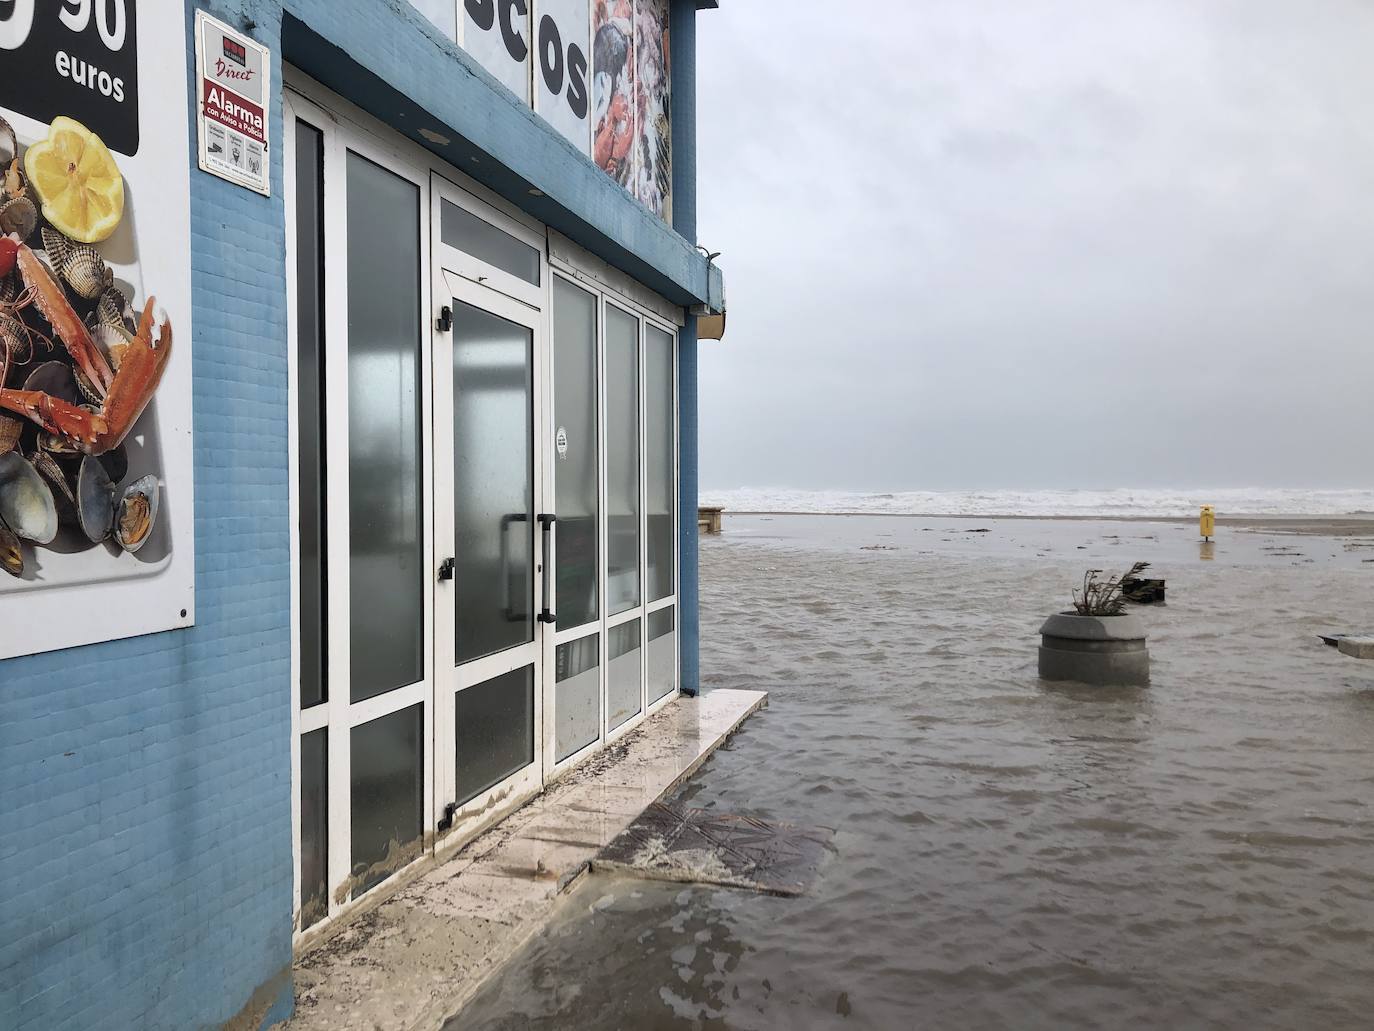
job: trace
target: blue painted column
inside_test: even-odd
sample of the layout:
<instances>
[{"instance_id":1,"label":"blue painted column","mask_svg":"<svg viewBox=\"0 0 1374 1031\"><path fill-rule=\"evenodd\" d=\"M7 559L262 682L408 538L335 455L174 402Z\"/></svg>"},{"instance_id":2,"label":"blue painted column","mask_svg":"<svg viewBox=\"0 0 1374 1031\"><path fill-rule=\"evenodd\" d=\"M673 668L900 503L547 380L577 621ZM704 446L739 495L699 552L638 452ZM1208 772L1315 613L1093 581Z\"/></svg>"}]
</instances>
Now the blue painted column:
<instances>
[{"instance_id":1,"label":"blue painted column","mask_svg":"<svg viewBox=\"0 0 1374 1031\"><path fill-rule=\"evenodd\" d=\"M699 481L697 330L695 316L689 314L679 336L679 412L680 566L679 605L681 690L695 696L700 688L700 644L698 538L697 517ZM689 243L696 244L696 4L695 0L674 0L670 16L673 176L673 225Z\"/></svg>"}]
</instances>

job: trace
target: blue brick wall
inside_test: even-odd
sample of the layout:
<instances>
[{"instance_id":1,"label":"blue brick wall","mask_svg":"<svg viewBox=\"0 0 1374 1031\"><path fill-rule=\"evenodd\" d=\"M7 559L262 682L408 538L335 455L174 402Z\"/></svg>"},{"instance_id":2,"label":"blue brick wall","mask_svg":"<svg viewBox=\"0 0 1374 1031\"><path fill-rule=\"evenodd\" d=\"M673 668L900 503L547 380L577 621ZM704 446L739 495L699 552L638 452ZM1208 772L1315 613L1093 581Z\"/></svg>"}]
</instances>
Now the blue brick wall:
<instances>
[{"instance_id":1,"label":"blue brick wall","mask_svg":"<svg viewBox=\"0 0 1374 1031\"><path fill-rule=\"evenodd\" d=\"M192 164L193 358L197 625L191 629L0 662L0 1028L53 1031L70 1028L177 1029L217 1026L238 1014L259 986L289 1002L281 974L291 959L290 733L286 332L280 160L273 157L274 198L267 200L194 171L193 129L187 125L188 157ZM279 126L279 93L272 117Z\"/></svg>"}]
</instances>

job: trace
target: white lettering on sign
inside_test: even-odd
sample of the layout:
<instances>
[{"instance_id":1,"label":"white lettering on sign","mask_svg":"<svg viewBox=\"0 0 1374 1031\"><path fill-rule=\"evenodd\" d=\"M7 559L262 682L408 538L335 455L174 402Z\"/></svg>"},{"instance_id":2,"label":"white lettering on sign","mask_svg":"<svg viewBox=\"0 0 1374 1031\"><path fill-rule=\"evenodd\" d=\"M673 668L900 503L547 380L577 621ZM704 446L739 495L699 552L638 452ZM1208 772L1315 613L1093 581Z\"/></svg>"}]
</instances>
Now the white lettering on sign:
<instances>
[{"instance_id":1,"label":"white lettering on sign","mask_svg":"<svg viewBox=\"0 0 1374 1031\"><path fill-rule=\"evenodd\" d=\"M16 50L26 42L32 29L35 11L35 0L15 0L8 14L0 15L0 50Z\"/></svg>"}]
</instances>

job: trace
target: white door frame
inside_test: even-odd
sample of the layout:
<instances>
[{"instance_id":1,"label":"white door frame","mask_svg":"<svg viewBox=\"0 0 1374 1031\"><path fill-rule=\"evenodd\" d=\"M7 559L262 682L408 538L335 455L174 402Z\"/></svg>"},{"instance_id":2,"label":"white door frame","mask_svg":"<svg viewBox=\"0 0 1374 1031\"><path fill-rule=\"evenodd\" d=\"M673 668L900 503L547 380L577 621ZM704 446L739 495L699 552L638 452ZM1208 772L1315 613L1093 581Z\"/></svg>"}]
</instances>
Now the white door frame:
<instances>
[{"instance_id":1,"label":"white door frame","mask_svg":"<svg viewBox=\"0 0 1374 1031\"><path fill-rule=\"evenodd\" d=\"M435 822L443 827L442 848L468 840L485 826L502 801L537 794L545 781L546 757L543 743L552 635L536 617L533 641L456 666L451 662L455 652L455 594L452 581L436 581L436 651L437 681L434 755L441 761L436 769ZM439 230L443 201L459 203L473 213L523 240L525 234L470 196L436 175L431 210L435 257L433 277L435 469L436 490L435 535L436 554L453 555L455 518L451 471L454 464L452 374L452 328L439 329L442 309L457 300L530 330L532 336L533 506L536 516L549 510L549 455L546 441L549 351L544 310L505 294L496 287L518 285L510 292L530 296L527 284L441 242ZM451 811L447 808L456 801L454 702L456 693L530 664L534 667L533 761L520 771ZM541 547L541 529L537 522L528 529L534 580L532 603L535 614L552 607L552 599L544 596L546 578ZM541 291L547 274L541 257Z\"/></svg>"},{"instance_id":2,"label":"white door frame","mask_svg":"<svg viewBox=\"0 0 1374 1031\"><path fill-rule=\"evenodd\" d=\"M329 520L325 562L330 617L326 626L328 701L304 710L299 709L299 589L293 574L293 839L298 862L300 843L300 734L328 727L328 917L315 926L329 922L380 886L361 893L350 887L353 864L351 853L351 735L354 728L417 704L422 705L422 784L421 829L412 860L426 853L433 831L433 740L434 656L428 642L422 649L422 680L356 703L350 701L350 576L348 395L348 274L347 163L350 151L416 186L420 206L415 235L419 242L420 314L418 413L421 454L421 569L433 569L433 488L428 469L434 447L428 400L432 395L431 335L423 329L429 317L429 171L411 162L403 153L357 131L307 99L288 90L284 92L286 135L293 145L297 118L323 132L323 216L328 252L335 258L326 265L324 292L326 429L322 443L328 475L325 498ZM295 391L299 380L294 318L289 325L288 363L293 402L290 407L293 516L299 507L294 495L298 466ZM434 626L433 592L423 590L424 642L432 641ZM288 218L288 265L295 256L294 221ZM299 570L299 543L293 520L292 567ZM287 160L287 192L294 198L294 162ZM288 274L291 308L294 313L294 276ZM299 913L301 888L296 877L294 902Z\"/></svg>"}]
</instances>

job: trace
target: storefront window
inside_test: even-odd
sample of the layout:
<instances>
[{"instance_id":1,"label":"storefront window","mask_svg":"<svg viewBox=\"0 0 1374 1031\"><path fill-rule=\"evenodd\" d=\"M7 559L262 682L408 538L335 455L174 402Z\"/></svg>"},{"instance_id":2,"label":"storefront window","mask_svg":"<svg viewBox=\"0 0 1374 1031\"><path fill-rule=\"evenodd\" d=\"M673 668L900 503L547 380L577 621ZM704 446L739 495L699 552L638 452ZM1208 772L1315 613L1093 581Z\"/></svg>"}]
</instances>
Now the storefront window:
<instances>
[{"instance_id":1,"label":"storefront window","mask_svg":"<svg viewBox=\"0 0 1374 1031\"><path fill-rule=\"evenodd\" d=\"M360 288L348 290L348 404L351 619L351 696L354 703L423 679L424 592L429 584L423 570L420 409L420 318L419 189L412 183L351 152L347 162L348 280Z\"/></svg>"},{"instance_id":2,"label":"storefront window","mask_svg":"<svg viewBox=\"0 0 1374 1031\"><path fill-rule=\"evenodd\" d=\"M557 566L556 591L559 630L582 626L598 617L598 472L596 324L596 297L560 278L555 278L553 296L554 407L554 456L557 522Z\"/></svg>"},{"instance_id":3,"label":"storefront window","mask_svg":"<svg viewBox=\"0 0 1374 1031\"><path fill-rule=\"evenodd\" d=\"M675 519L674 383L673 378L674 341L670 333L649 325L646 329L645 354L645 447L646 454L647 600L651 602L669 597L674 593Z\"/></svg>"},{"instance_id":4,"label":"storefront window","mask_svg":"<svg viewBox=\"0 0 1374 1031\"><path fill-rule=\"evenodd\" d=\"M605 365L606 373L608 613L612 616L638 605L641 599L639 558L640 544L639 405L639 319L609 304L606 308Z\"/></svg>"}]
</instances>

